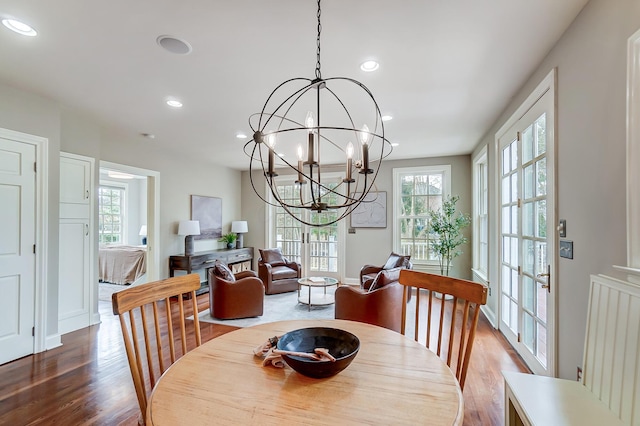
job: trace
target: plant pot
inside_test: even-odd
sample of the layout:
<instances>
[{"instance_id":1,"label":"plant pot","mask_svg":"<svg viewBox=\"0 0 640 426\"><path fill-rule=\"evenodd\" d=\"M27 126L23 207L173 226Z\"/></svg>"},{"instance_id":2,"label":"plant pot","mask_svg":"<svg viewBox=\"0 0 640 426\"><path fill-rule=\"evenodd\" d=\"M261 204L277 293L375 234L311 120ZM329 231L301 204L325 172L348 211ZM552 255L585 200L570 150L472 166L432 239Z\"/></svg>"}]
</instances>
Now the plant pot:
<instances>
[{"instance_id":1,"label":"plant pot","mask_svg":"<svg viewBox=\"0 0 640 426\"><path fill-rule=\"evenodd\" d=\"M227 249L233 249L235 245L235 243L227 243L227 246L226 244Z\"/></svg>"}]
</instances>

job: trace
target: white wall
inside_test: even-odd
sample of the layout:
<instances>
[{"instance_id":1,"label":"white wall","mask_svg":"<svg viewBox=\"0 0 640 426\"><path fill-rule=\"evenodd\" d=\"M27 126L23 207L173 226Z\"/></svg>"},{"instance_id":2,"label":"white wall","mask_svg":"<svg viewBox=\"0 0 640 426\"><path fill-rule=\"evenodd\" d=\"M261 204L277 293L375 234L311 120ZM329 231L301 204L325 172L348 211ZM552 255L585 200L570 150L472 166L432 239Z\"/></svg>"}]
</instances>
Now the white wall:
<instances>
[{"instance_id":1,"label":"white wall","mask_svg":"<svg viewBox=\"0 0 640 426\"><path fill-rule=\"evenodd\" d=\"M627 40L640 26L640 3L636 0L591 0L564 35L513 99L477 147L475 153L487 144L492 178L495 179L495 133L551 69L558 67L558 128L557 135L558 157L558 216L567 221L567 240L574 240L574 260L559 258L558 292L558 364L560 377L575 379L576 368L582 361L590 274L599 273L615 274L611 265L624 265L626 261L625 188L626 52ZM490 278L497 280L497 255L492 248ZM496 192L492 191L490 205L494 207ZM490 188L497 188L493 179ZM495 306L495 300L491 300L490 305Z\"/></svg>"},{"instance_id":2,"label":"white wall","mask_svg":"<svg viewBox=\"0 0 640 426\"><path fill-rule=\"evenodd\" d=\"M223 201L223 228L226 233L230 228L230 222L240 217L241 172L209 164L207 156L195 161L189 160L184 156L159 152L147 140L135 135L118 133L110 130L90 117L64 107L56 102L10 86L0 82L0 127L44 137L49 140L48 221L48 252L47 265L46 336L57 335L58 315L59 179L59 152L63 151L95 158L98 165L101 160L153 170L160 172L160 243L161 277L168 277L168 256L183 252L185 239L176 235L178 220L190 219L190 194L220 197ZM98 166L96 167L95 182L99 182ZM221 243L212 240L211 246L219 247ZM135 231L136 238L140 226Z\"/></svg>"},{"instance_id":3,"label":"white wall","mask_svg":"<svg viewBox=\"0 0 640 426\"><path fill-rule=\"evenodd\" d=\"M387 228L371 229L356 228L356 234L346 234L345 261L346 265L345 274L346 279L358 279L360 268L366 264L377 264L382 265L386 260L393 247L393 229L392 224L393 202L393 168L432 165L450 164L452 168L452 195L460 195L460 200L457 206L461 212L471 214L472 201L471 196L471 166L470 155L459 156L426 158L407 160L384 161L376 180L377 190L387 192ZM259 199L252 189L248 172L243 172L242 179L242 218L248 221L249 231L244 237L245 246L253 246L257 249L266 247L266 226L265 222L266 204ZM467 279L471 279L471 242L461 247L464 254L455 259L451 275ZM264 179L260 177L260 173L254 172L254 181L263 194L265 189ZM471 241L471 229L467 227L465 235ZM347 224L350 220L346 217Z\"/></svg>"},{"instance_id":4,"label":"white wall","mask_svg":"<svg viewBox=\"0 0 640 426\"><path fill-rule=\"evenodd\" d=\"M189 159L185 156L164 153L154 148L148 139L141 138L137 135L127 135L104 129L102 136L100 159L105 161L153 170L160 173L160 243L161 277L168 277L168 256L184 252L184 237L177 236L178 221L190 219L190 195L218 197L222 199L222 214L223 232L230 232L230 222L240 217L241 196L241 171L213 165L205 155L199 160ZM222 247L222 243L211 240L208 247L215 248Z\"/></svg>"},{"instance_id":5,"label":"white wall","mask_svg":"<svg viewBox=\"0 0 640 426\"><path fill-rule=\"evenodd\" d=\"M59 161L61 125L60 121L61 109L57 104L49 100L11 87L0 82L0 127L25 133L40 136L48 139L48 148L49 156L47 160L49 197L48 220L48 257L46 261L47 266L45 287L48 297L46 304L46 336L53 336L57 334L58 320L58 257L59 209Z\"/></svg>"}]
</instances>

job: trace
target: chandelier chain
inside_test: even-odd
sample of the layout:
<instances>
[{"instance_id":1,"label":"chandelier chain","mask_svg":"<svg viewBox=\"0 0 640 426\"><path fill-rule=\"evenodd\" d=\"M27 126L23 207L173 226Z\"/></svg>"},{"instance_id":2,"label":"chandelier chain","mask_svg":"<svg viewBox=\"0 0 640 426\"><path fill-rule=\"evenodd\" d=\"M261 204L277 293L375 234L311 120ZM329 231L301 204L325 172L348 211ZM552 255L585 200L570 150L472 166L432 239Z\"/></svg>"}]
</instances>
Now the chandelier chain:
<instances>
[{"instance_id":1,"label":"chandelier chain","mask_svg":"<svg viewBox=\"0 0 640 426\"><path fill-rule=\"evenodd\" d=\"M315 74L317 79L321 79L321 67L320 56L321 52L320 39L322 27L321 24L321 8L320 4L321 0L316 1L318 5L317 16L317 61L316 65Z\"/></svg>"}]
</instances>

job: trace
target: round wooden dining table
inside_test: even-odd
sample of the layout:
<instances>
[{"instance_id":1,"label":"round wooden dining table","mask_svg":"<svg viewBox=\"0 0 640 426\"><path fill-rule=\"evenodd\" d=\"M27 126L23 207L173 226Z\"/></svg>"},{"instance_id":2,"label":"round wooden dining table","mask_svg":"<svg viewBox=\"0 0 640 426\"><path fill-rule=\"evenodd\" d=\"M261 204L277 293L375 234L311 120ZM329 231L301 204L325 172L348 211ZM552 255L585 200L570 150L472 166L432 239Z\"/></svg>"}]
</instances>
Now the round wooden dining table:
<instances>
[{"instance_id":1,"label":"round wooden dining table","mask_svg":"<svg viewBox=\"0 0 640 426\"><path fill-rule=\"evenodd\" d=\"M399 424L462 425L464 406L462 393L457 381L448 366L426 347L403 335L387 329L363 323L343 320L296 320L268 323L233 331L211 340L188 353L171 366L157 383L149 399L146 416L147 425L206 425L216 424L302 425ZM253 349L274 336L279 336L289 331L308 327L330 327L346 330L356 335L360 341L360 350L351 364L337 375L323 379L313 379L297 373L288 366L281 368L262 365L262 358L254 356Z\"/></svg>"}]
</instances>

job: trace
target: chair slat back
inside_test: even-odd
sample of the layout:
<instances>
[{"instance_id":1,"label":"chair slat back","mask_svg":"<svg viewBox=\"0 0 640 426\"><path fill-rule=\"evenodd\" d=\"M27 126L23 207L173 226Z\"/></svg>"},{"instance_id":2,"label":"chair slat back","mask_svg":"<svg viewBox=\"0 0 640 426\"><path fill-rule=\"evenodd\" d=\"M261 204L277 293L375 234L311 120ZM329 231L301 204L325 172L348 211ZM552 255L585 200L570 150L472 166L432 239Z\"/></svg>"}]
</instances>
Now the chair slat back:
<instances>
[{"instance_id":1,"label":"chair slat back","mask_svg":"<svg viewBox=\"0 0 640 426\"><path fill-rule=\"evenodd\" d=\"M480 305L486 304L487 296L487 287L483 284L456 278L438 275L412 270L403 269L400 273L399 283L404 286L401 333L405 334L407 321L412 319L414 330L414 340L421 341L420 330L425 332L423 341L425 345L443 359L455 374L463 390L480 311ZM409 291L416 287L415 312L409 313L407 302ZM452 296L452 300L447 300L446 294ZM420 313L425 305L426 312ZM437 322L437 328L432 322Z\"/></svg>"},{"instance_id":2,"label":"chair slat back","mask_svg":"<svg viewBox=\"0 0 640 426\"><path fill-rule=\"evenodd\" d=\"M141 418L144 419L147 406L147 398L156 382L168 367L188 351L188 336L185 318L184 295L189 294L191 299L193 316L193 327L196 347L201 345L201 337L195 291L200 288L200 279L198 274L190 274L135 286L112 294L113 313L119 317L127 356L141 412ZM174 333L174 324L172 312L177 303L178 310L179 333ZM175 338L180 339L182 352L176 355Z\"/></svg>"}]
</instances>

